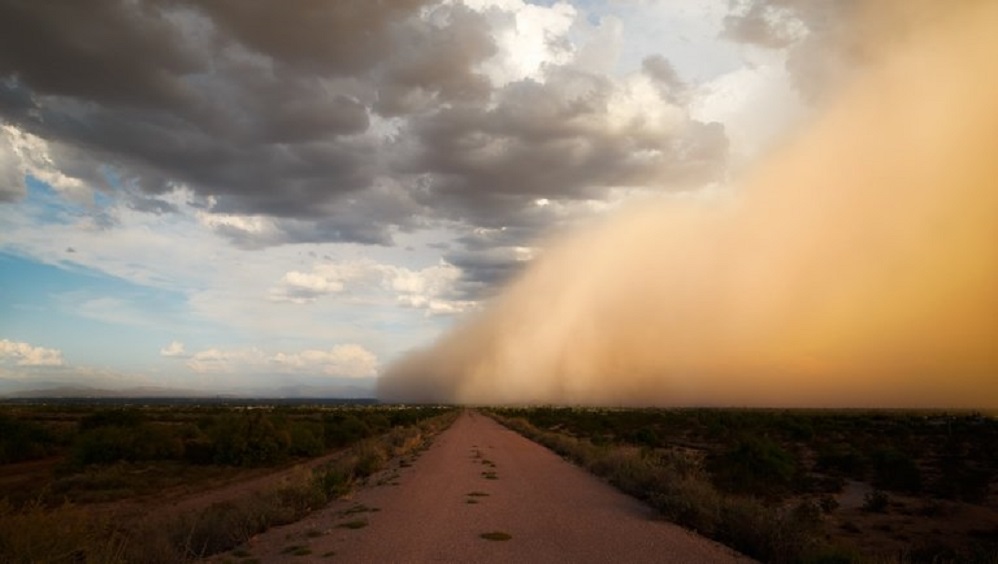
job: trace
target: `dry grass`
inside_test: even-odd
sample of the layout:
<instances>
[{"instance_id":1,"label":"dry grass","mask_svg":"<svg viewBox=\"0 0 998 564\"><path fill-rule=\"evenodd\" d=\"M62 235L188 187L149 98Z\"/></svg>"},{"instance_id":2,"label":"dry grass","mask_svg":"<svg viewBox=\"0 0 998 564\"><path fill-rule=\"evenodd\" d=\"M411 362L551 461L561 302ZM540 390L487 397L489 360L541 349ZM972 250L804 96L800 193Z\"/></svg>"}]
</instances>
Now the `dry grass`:
<instances>
[{"instance_id":1,"label":"dry grass","mask_svg":"<svg viewBox=\"0 0 998 564\"><path fill-rule=\"evenodd\" d=\"M301 474L273 489L232 501L213 504L198 512L177 518L157 519L154 514L140 519L116 519L87 508L70 504L51 508L36 502L17 509L0 500L0 563L51 562L143 562L151 564L185 562L230 549L272 526L293 522L347 493L360 481L382 468L393 457L417 452L457 417L457 411L404 428L396 428L381 437L365 440L349 449L335 461Z\"/></svg>"},{"instance_id":2,"label":"dry grass","mask_svg":"<svg viewBox=\"0 0 998 564\"><path fill-rule=\"evenodd\" d=\"M597 475L604 477L621 490L649 503L671 521L718 540L746 554L767 562L799 562L816 548L820 509L803 506L788 508L768 507L758 500L722 494L710 482L701 465L677 452L660 457L641 449L608 445L595 445L587 439L580 439L553 432L541 431L525 420L504 418L493 415L504 425L546 446Z\"/></svg>"}]
</instances>

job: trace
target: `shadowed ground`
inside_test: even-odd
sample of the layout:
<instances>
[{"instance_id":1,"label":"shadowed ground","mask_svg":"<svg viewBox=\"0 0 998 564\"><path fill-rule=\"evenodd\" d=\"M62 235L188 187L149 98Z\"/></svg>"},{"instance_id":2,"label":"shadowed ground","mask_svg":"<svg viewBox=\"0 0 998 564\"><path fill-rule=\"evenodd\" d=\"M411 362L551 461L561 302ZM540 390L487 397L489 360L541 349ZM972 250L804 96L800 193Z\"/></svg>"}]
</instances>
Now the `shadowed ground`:
<instances>
[{"instance_id":1,"label":"shadowed ground","mask_svg":"<svg viewBox=\"0 0 998 564\"><path fill-rule=\"evenodd\" d=\"M654 519L654 512L642 503L623 494L547 450L473 411L462 414L414 464L373 477L378 486L359 490L351 499L341 500L295 524L270 530L223 558L235 555L258 558L262 561L328 562L722 562L751 561L727 548L674 525ZM491 532L506 533L508 540L485 540L480 535Z\"/></svg>"}]
</instances>

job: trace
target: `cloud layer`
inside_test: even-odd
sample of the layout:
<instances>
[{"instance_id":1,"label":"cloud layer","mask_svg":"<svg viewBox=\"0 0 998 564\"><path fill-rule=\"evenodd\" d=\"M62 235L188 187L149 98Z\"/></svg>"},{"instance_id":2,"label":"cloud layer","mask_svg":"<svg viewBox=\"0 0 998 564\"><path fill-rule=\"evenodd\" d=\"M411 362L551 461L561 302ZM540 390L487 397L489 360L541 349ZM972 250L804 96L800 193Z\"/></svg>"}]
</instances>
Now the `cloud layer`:
<instances>
[{"instance_id":1,"label":"cloud layer","mask_svg":"<svg viewBox=\"0 0 998 564\"><path fill-rule=\"evenodd\" d=\"M270 6L262 3L185 1L181 2L102 0L89 6L0 2L0 118L11 127L45 140L54 168L101 191L127 193L134 207L159 214L173 209L163 197L183 185L201 198L209 224L247 248L294 242L351 242L389 244L394 229L411 229L435 221L461 221L476 226L517 226L535 199L575 200L602 196L610 186L655 183L679 190L716 177L727 150L722 127L693 120L676 95L679 84L660 55L636 75L619 79L586 66L583 50L568 40L578 13L565 3L546 8L514 2L469 6L448 2L293 2ZM2 198L11 199L20 192L16 182L6 184ZM10 149L0 146L0 165L12 159Z\"/></svg>"}]
</instances>

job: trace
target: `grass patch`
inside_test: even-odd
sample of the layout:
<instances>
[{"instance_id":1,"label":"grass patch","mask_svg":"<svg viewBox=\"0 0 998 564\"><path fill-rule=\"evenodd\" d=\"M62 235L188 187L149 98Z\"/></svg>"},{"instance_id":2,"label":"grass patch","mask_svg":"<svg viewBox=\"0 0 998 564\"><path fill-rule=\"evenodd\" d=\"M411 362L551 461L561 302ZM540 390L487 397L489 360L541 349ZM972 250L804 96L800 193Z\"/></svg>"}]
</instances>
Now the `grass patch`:
<instances>
[{"instance_id":1,"label":"grass patch","mask_svg":"<svg viewBox=\"0 0 998 564\"><path fill-rule=\"evenodd\" d=\"M329 551L327 552L322 554L321 557L324 558L329 558L335 556L336 552L334 551Z\"/></svg>"},{"instance_id":2,"label":"grass patch","mask_svg":"<svg viewBox=\"0 0 998 564\"><path fill-rule=\"evenodd\" d=\"M323 535L323 532L316 529L309 529L306 533L306 537L311 538L315 538L319 537Z\"/></svg>"},{"instance_id":3,"label":"grass patch","mask_svg":"<svg viewBox=\"0 0 998 564\"><path fill-rule=\"evenodd\" d=\"M344 522L337 525L338 528L354 529L360 529L366 527L370 523L365 519L357 519Z\"/></svg>"},{"instance_id":4,"label":"grass patch","mask_svg":"<svg viewBox=\"0 0 998 564\"><path fill-rule=\"evenodd\" d=\"M820 508L807 506L773 508L754 498L726 495L714 486L701 468L678 457L674 459L666 457L652 458L639 449L614 448L555 432L542 431L525 420L497 417L506 426L544 445L595 474L604 477L617 488L648 502L668 519L728 545L748 555L770 562L799 562L813 545L820 516Z\"/></svg>"},{"instance_id":5,"label":"grass patch","mask_svg":"<svg viewBox=\"0 0 998 564\"><path fill-rule=\"evenodd\" d=\"M485 492L478 491L474 491L467 494L466 495L470 497L486 497L490 496L490 494Z\"/></svg>"},{"instance_id":6,"label":"grass patch","mask_svg":"<svg viewBox=\"0 0 998 564\"><path fill-rule=\"evenodd\" d=\"M292 545L285 548L281 551L281 554L284 554L296 556L303 556L308 555L312 553L311 549L307 546L303 545Z\"/></svg>"},{"instance_id":7,"label":"grass patch","mask_svg":"<svg viewBox=\"0 0 998 564\"><path fill-rule=\"evenodd\" d=\"M507 541L512 539L512 535L504 532L498 531L491 532L487 532L480 535L481 538L492 541Z\"/></svg>"},{"instance_id":8,"label":"grass patch","mask_svg":"<svg viewBox=\"0 0 998 564\"><path fill-rule=\"evenodd\" d=\"M485 471L481 473L482 477L489 480L497 480L498 478L497 473L494 471Z\"/></svg>"},{"instance_id":9,"label":"grass patch","mask_svg":"<svg viewBox=\"0 0 998 564\"><path fill-rule=\"evenodd\" d=\"M467 500L466 498L466 504L477 504L480 502L476 499L472 498L468 498Z\"/></svg>"},{"instance_id":10,"label":"grass patch","mask_svg":"<svg viewBox=\"0 0 998 564\"><path fill-rule=\"evenodd\" d=\"M410 453L426 444L432 436L446 428L457 417L458 411L451 411L437 417L418 421L403 427L397 427L343 450L338 458L313 470L302 472L282 485L233 500L213 504L201 510L178 516L164 516L151 513L142 518L115 518L98 511L72 504L58 505L30 502L15 506L0 499L0 562L141 562L154 564L192 561L236 548L253 536L275 526L294 522L352 490L360 480L389 459ZM103 485L118 487L111 479L139 467L120 464L100 475Z\"/></svg>"}]
</instances>

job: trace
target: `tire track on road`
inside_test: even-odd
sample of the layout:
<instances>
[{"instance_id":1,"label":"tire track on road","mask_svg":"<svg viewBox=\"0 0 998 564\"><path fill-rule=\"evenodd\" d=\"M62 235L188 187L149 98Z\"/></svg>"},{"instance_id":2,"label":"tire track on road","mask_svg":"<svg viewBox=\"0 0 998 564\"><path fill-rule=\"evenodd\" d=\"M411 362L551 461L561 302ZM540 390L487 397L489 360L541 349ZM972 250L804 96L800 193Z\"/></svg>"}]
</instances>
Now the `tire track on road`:
<instances>
[{"instance_id":1,"label":"tire track on road","mask_svg":"<svg viewBox=\"0 0 998 564\"><path fill-rule=\"evenodd\" d=\"M752 562L730 549L673 524L656 519L654 511L542 447L474 411L466 411L413 465L399 464L371 481L382 485L360 489L349 499L339 500L299 522L263 533L232 553L266 562L618 562L698 563L703 562ZM482 537L491 532L496 540Z\"/></svg>"}]
</instances>

